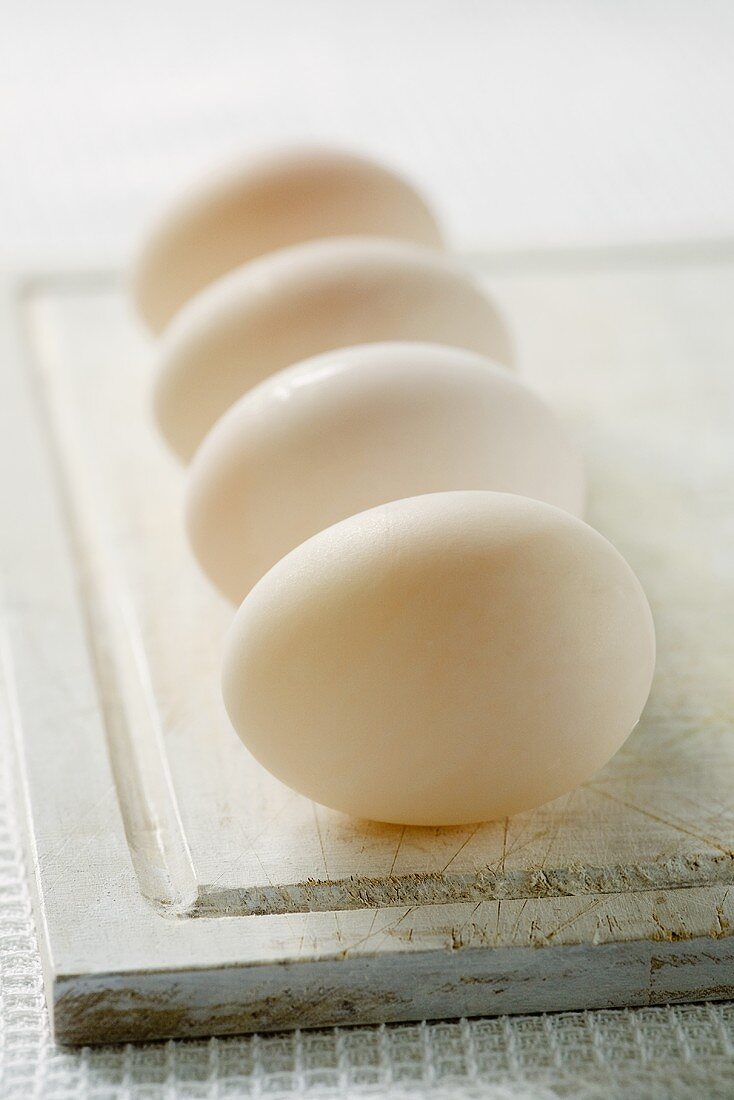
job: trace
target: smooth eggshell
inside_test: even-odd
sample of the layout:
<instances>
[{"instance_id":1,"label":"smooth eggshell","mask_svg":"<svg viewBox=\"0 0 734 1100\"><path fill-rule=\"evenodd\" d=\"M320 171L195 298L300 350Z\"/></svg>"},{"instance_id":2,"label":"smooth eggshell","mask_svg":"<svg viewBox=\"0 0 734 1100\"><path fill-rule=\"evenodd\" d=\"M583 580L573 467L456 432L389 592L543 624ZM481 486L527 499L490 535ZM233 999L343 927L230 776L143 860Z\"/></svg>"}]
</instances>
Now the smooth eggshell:
<instances>
[{"instance_id":1,"label":"smooth eggshell","mask_svg":"<svg viewBox=\"0 0 734 1100\"><path fill-rule=\"evenodd\" d=\"M325 527L358 512L403 497L455 489L491 489L517 493L552 503L579 515L583 507L583 473L580 459L552 411L509 372L476 353L433 345L396 343L364 345L325 353L272 376L239 400L215 425L194 457L188 478L187 525L192 547L205 572L224 594L238 605L255 582L287 552Z\"/></svg>"},{"instance_id":2,"label":"smooth eggshell","mask_svg":"<svg viewBox=\"0 0 734 1100\"><path fill-rule=\"evenodd\" d=\"M132 287L138 310L151 329L160 332L186 300L227 271L268 252L310 239L338 236L373 235L397 238L432 246L441 244L441 236L433 215L413 187L393 171L360 156L329 149L292 148L254 158L204 180L169 206L150 233L135 266Z\"/></svg>"},{"instance_id":3,"label":"smooth eggshell","mask_svg":"<svg viewBox=\"0 0 734 1100\"><path fill-rule=\"evenodd\" d=\"M256 260L220 279L184 306L160 340L154 402L158 423L175 452L187 460L219 417L247 390L270 375L305 358L334 348L375 341L416 340L464 347L490 356L506 364L512 360L509 339L497 309L463 268L436 251L394 241L367 238L342 239L301 244Z\"/></svg>"},{"instance_id":4,"label":"smooth eggshell","mask_svg":"<svg viewBox=\"0 0 734 1100\"><path fill-rule=\"evenodd\" d=\"M234 726L253 755L278 778L318 802L356 816L404 824L445 825L501 818L552 800L590 777L618 750L639 719L651 686L655 648L652 618L643 590L624 559L599 533L562 510L518 496L478 491L428 495L390 503L360 514L314 536L276 564L243 601L229 635L223 673L224 702Z\"/></svg>"}]
</instances>

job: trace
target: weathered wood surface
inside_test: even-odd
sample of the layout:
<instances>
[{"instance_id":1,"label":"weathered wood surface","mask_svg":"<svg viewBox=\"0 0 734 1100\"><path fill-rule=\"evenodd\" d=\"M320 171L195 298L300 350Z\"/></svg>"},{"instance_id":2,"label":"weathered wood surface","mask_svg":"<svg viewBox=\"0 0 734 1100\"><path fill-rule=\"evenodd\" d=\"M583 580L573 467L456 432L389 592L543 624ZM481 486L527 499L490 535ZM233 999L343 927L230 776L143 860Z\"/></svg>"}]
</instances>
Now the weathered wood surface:
<instances>
[{"instance_id":1,"label":"weathered wood surface","mask_svg":"<svg viewBox=\"0 0 734 1100\"><path fill-rule=\"evenodd\" d=\"M6 544L6 677L32 819L39 915L46 928L49 987L59 1036L71 1041L233 1031L251 1028L653 1002L733 993L734 827L732 465L734 253L677 264L574 264L494 271L489 278L513 325L525 374L565 416L586 454L591 482L589 517L628 557L651 597L659 635L659 667L649 708L624 751L594 779L564 799L505 822L433 831L353 822L295 795L263 772L246 753L222 714L218 683L222 638L233 613L196 572L180 527L181 471L158 442L148 416L149 352L114 281L43 279L30 283L22 300L28 354L6 380L4 441L14 462L3 469L4 515L16 517Z\"/></svg>"}]
</instances>

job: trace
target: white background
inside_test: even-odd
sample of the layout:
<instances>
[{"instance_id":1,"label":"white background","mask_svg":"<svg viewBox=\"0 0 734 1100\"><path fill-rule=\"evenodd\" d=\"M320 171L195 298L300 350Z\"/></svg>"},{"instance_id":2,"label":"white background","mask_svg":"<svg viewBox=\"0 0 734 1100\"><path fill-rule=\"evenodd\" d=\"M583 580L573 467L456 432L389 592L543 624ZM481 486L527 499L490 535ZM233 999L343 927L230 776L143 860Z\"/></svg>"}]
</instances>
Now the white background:
<instances>
[{"instance_id":1,"label":"white background","mask_svg":"<svg viewBox=\"0 0 734 1100\"><path fill-rule=\"evenodd\" d=\"M726 0L651 0L475 2L468 0L209 0L195 4L187 0L0 0L0 125L3 137L0 164L0 248L4 261L62 256L125 258L160 197L197 169L230 154L294 138L332 139L380 156L411 174L433 196L457 245L467 248L570 245L734 235L734 5Z\"/></svg>"}]
</instances>

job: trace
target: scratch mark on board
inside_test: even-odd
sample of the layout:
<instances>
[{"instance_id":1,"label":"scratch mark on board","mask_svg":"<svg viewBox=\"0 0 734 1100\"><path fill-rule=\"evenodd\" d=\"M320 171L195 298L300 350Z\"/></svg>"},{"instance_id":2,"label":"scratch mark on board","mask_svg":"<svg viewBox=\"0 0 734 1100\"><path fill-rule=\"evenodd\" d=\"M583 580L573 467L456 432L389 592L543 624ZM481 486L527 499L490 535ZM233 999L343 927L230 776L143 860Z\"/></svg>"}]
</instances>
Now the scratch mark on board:
<instances>
[{"instance_id":1,"label":"scratch mark on board","mask_svg":"<svg viewBox=\"0 0 734 1100\"><path fill-rule=\"evenodd\" d=\"M722 852L729 857L734 856L734 851L711 838L673 820L669 819L612 794L601 786L589 785L588 789L614 802L634 811L655 822L666 826L683 835L689 836Z\"/></svg>"},{"instance_id":2,"label":"scratch mark on board","mask_svg":"<svg viewBox=\"0 0 734 1100\"><path fill-rule=\"evenodd\" d=\"M603 898L597 898L592 904L585 909L577 913L547 934L546 939L551 940L562 931L567 928L602 904Z\"/></svg>"},{"instance_id":3,"label":"scratch mark on board","mask_svg":"<svg viewBox=\"0 0 734 1100\"><path fill-rule=\"evenodd\" d=\"M482 827L484 823L480 823L475 826L471 832L461 844L454 854L440 871L441 874L445 873L448 868L457 858Z\"/></svg>"},{"instance_id":4,"label":"scratch mark on board","mask_svg":"<svg viewBox=\"0 0 734 1100\"><path fill-rule=\"evenodd\" d=\"M388 873L388 878L391 878L397 862L398 856L406 831L406 826L403 825L398 841L390 869Z\"/></svg>"}]
</instances>

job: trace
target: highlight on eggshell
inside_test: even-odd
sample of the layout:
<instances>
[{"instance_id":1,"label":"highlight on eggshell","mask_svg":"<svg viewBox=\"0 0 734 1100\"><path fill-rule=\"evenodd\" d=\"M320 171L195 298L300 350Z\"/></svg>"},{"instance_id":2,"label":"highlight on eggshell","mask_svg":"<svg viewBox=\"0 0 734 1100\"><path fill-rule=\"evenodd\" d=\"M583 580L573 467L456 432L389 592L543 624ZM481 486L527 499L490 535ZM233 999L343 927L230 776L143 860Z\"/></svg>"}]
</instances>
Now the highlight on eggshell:
<instances>
[{"instance_id":1,"label":"highlight on eggshell","mask_svg":"<svg viewBox=\"0 0 734 1100\"><path fill-rule=\"evenodd\" d=\"M512 374L486 357L456 348L407 343L366 344L325 353L277 373L246 394L216 423L193 458L187 479L186 524L191 545L202 568L223 594L238 605L258 579L286 553L320 530L361 511L400 498L453 489L489 489L518 493L554 504L578 515L583 509L584 479L581 459L561 423L548 406Z\"/></svg>"},{"instance_id":2,"label":"highlight on eggshell","mask_svg":"<svg viewBox=\"0 0 734 1100\"><path fill-rule=\"evenodd\" d=\"M160 429L174 451L188 461L216 421L245 392L275 372L321 352L367 342L422 341L463 347L511 366L513 358L510 336L498 309L470 272L438 251L394 240L363 237L306 242L271 254L234 270L191 299L180 311L159 342L155 354L154 409Z\"/></svg>"}]
</instances>

